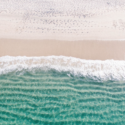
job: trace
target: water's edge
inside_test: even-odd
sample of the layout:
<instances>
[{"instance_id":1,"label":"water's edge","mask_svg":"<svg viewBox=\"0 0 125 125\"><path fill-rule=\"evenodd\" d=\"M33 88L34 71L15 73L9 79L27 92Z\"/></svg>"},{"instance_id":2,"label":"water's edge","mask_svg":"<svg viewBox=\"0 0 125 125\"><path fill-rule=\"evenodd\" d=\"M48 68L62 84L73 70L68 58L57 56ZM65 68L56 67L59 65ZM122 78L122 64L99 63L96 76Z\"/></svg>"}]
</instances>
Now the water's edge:
<instances>
[{"instance_id":1,"label":"water's edge","mask_svg":"<svg viewBox=\"0 0 125 125\"><path fill-rule=\"evenodd\" d=\"M90 78L94 80L98 80L105 81L109 80L120 81L122 80L123 82L125 79L125 61L111 60L107 60L103 61L99 60L85 60L77 58L72 57L58 56L52 56L32 57L20 56L16 57L8 56L2 56L4 57L0 57L0 74L4 74L15 71L15 72L27 70L26 71L44 70L48 70L52 69L57 71L60 72L68 72L72 75L76 76L80 76Z\"/></svg>"}]
</instances>

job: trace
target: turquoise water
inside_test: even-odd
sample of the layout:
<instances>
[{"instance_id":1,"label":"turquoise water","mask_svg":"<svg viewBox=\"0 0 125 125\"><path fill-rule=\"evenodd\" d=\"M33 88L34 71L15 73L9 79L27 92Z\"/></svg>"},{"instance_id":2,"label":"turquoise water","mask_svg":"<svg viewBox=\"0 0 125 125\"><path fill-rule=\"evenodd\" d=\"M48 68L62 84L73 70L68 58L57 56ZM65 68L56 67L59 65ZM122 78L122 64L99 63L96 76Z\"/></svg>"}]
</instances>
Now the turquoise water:
<instances>
[{"instance_id":1,"label":"turquoise water","mask_svg":"<svg viewBox=\"0 0 125 125\"><path fill-rule=\"evenodd\" d=\"M16 125L73 125L125 125L125 82L115 81L111 80L103 81L97 81L92 79L88 77L78 76L73 75L69 72L65 71L59 71L51 69L49 70L40 70L30 71L22 70L17 72L13 71L5 74L0 74L0 125L11 125L9 124Z\"/></svg>"}]
</instances>

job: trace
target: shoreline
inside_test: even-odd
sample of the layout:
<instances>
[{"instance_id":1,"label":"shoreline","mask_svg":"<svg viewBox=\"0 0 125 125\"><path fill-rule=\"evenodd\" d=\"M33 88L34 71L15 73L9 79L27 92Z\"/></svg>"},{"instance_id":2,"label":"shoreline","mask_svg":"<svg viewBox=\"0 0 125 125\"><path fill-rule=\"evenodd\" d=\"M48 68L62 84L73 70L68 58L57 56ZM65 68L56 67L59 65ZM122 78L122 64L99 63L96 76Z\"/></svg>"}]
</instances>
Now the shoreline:
<instances>
[{"instance_id":1,"label":"shoreline","mask_svg":"<svg viewBox=\"0 0 125 125\"><path fill-rule=\"evenodd\" d=\"M125 60L125 41L115 41L91 40L72 41L54 40L32 40L14 39L0 39L0 57L3 56L30 56L28 57L35 56L49 56L53 55L58 56L68 56L73 57L90 60L106 60L110 59L119 60Z\"/></svg>"}]
</instances>

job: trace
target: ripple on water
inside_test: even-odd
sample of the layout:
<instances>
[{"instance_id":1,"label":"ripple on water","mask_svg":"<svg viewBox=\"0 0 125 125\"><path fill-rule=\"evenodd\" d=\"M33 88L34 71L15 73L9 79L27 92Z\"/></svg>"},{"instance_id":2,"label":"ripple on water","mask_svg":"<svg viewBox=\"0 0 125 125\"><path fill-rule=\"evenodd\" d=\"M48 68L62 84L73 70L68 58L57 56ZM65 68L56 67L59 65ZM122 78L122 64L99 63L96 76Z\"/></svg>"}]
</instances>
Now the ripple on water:
<instances>
[{"instance_id":1,"label":"ripple on water","mask_svg":"<svg viewBox=\"0 0 125 125\"><path fill-rule=\"evenodd\" d=\"M9 124L38 124L79 124L111 124L115 125L119 124L120 125L125 124L125 82L107 81L103 82L99 82L92 80L81 78L83 77L73 76L71 77L66 74L68 73L62 73L57 71L55 72L49 71L45 71L30 73L27 72L20 75L13 73L14 74L9 73L6 75L1 75L0 78L0 122L2 125Z\"/></svg>"}]
</instances>

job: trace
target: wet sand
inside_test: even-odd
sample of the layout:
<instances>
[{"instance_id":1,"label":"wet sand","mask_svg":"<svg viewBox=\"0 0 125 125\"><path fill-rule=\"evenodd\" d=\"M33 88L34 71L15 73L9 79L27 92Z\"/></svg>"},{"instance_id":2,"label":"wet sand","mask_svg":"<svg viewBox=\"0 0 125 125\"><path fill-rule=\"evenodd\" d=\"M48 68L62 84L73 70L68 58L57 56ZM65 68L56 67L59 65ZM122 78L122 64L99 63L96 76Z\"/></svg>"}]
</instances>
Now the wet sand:
<instances>
[{"instance_id":1,"label":"wet sand","mask_svg":"<svg viewBox=\"0 0 125 125\"><path fill-rule=\"evenodd\" d=\"M120 60L125 60L125 41L94 41L90 40L90 41L85 40L81 41L68 41L50 40L30 40L12 39L0 39L0 56L8 56L6 55L13 56L49 56L53 55L60 56L60 55L67 56L75 57L84 59L95 60L105 60L109 59Z\"/></svg>"}]
</instances>

